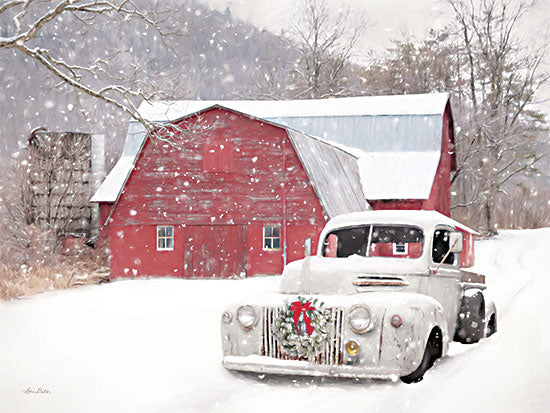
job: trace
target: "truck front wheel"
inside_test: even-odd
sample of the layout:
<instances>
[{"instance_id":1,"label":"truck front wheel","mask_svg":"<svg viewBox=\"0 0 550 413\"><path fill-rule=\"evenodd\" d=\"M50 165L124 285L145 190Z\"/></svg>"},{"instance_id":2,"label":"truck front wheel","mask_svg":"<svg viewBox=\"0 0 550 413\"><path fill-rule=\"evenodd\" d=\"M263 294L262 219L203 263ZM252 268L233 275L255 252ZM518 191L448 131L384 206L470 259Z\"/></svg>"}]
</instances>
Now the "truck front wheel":
<instances>
[{"instance_id":1,"label":"truck front wheel","mask_svg":"<svg viewBox=\"0 0 550 413\"><path fill-rule=\"evenodd\" d=\"M411 373L405 376L400 377L401 381L407 384L414 383L421 381L426 371L433 366L434 363L437 358L441 357L442 353L442 335L440 330L436 326L432 331L430 335L419 367Z\"/></svg>"}]
</instances>

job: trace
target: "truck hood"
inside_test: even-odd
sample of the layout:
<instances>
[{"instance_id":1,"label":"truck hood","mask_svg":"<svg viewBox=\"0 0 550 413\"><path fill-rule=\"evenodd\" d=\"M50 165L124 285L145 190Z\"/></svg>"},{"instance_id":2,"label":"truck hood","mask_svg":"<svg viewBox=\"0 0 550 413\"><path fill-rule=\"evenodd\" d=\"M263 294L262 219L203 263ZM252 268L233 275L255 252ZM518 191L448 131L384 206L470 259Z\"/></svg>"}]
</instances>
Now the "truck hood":
<instances>
[{"instance_id":1,"label":"truck hood","mask_svg":"<svg viewBox=\"0 0 550 413\"><path fill-rule=\"evenodd\" d=\"M368 257L368 258L354 255L347 258L329 258L314 256L292 262L285 267L281 282L281 292L287 294L353 294L372 291L388 290L395 291L407 290L409 283L408 276L428 274L427 266L422 257L417 259Z\"/></svg>"}]
</instances>

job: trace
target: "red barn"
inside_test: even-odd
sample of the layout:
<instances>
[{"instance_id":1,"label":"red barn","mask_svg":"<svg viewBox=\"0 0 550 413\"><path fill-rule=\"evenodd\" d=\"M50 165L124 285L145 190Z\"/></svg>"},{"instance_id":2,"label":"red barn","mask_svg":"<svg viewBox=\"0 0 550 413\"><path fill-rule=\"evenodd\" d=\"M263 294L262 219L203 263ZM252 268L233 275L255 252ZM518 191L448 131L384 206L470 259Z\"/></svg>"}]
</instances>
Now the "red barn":
<instances>
[{"instance_id":1,"label":"red barn","mask_svg":"<svg viewBox=\"0 0 550 413\"><path fill-rule=\"evenodd\" d=\"M184 277L227 277L280 273L285 263L299 258L316 249L316 238L328 218L343 213L369 209L361 191L356 157L343 150L294 130L278 126L217 106L173 123L186 132L177 133L171 144L158 139L146 139L142 132L130 133L123 155L93 199L100 203L111 250L111 276L170 275ZM212 126L199 133L191 132L197 122ZM339 196L342 190L347 194L345 201Z\"/></svg>"},{"instance_id":2,"label":"red barn","mask_svg":"<svg viewBox=\"0 0 550 413\"><path fill-rule=\"evenodd\" d=\"M111 252L111 276L169 275L185 277L224 277L280 273L285 263L300 258L316 249L316 238L327 219L338 214L369 209L427 209L449 214L451 171L456 168L452 116L447 94L365 97L295 101L193 101L144 103L140 108L142 115L148 119L177 125L172 143L147 138L141 125L131 122L123 154L92 200L99 203ZM469 234L462 266L473 264L473 240Z\"/></svg>"}]
</instances>

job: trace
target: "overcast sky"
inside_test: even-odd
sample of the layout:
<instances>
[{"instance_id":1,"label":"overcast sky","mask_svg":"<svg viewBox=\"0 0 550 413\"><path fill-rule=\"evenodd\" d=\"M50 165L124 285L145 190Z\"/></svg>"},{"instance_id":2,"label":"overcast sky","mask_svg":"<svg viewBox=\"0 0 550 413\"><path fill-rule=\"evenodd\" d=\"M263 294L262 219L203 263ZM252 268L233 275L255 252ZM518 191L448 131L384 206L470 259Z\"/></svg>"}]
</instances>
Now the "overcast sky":
<instances>
[{"instance_id":1,"label":"overcast sky","mask_svg":"<svg viewBox=\"0 0 550 413\"><path fill-rule=\"evenodd\" d=\"M430 28L441 28L452 19L452 13L445 0L328 0L332 6L339 4L343 6L349 5L355 10L360 10L365 12L369 21L369 28L361 43L361 51L374 50L380 51L391 45L391 39L401 38L403 33L412 35L419 39L423 38ZM277 33L283 28L291 15L297 0L202 0L214 8L220 10L224 10L229 7L233 15L250 22L259 27L263 27ZM548 21L550 17L550 0L540 0L535 10L526 16L522 29L526 36L531 35L535 27L541 30L548 30ZM545 100L550 98L550 86L539 95L539 100ZM550 101L544 103L545 111L550 114ZM550 56L545 66L550 70Z\"/></svg>"},{"instance_id":2,"label":"overcast sky","mask_svg":"<svg viewBox=\"0 0 550 413\"><path fill-rule=\"evenodd\" d=\"M389 1L371 0L328 0L333 7L349 5L353 10L364 11L369 19L369 30L364 39L364 44L370 48L382 48L389 45L391 37L398 37L403 30L420 36L433 26L439 27L444 24L445 16L441 11L445 9L444 5L436 0L393 0ZM283 27L291 14L298 0L203 0L212 7L223 11L228 6L233 14L258 26L277 32Z\"/></svg>"}]
</instances>

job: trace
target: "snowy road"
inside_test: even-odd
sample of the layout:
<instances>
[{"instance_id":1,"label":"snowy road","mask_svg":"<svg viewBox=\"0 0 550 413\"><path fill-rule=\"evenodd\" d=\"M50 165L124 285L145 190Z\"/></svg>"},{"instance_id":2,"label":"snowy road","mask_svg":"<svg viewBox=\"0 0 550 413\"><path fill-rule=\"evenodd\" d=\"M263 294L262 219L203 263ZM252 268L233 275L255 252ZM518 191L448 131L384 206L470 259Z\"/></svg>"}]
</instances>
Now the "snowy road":
<instances>
[{"instance_id":1,"label":"snowy road","mask_svg":"<svg viewBox=\"0 0 550 413\"><path fill-rule=\"evenodd\" d=\"M67 291L44 294L35 298L0 304L0 412L253 412L359 411L364 412L518 412L550 412L550 331L546 306L550 306L550 229L504 232L496 239L478 243L476 270L488 274L488 283L500 311L498 334L476 345L467 346L454 343L449 356L439 361L420 383L413 385L388 382L265 377L229 373L221 367L219 319L222 308L243 298L277 288L278 278L262 278L237 281L217 281L155 280L125 281ZM34 394L40 388L49 392Z\"/></svg>"}]
</instances>

